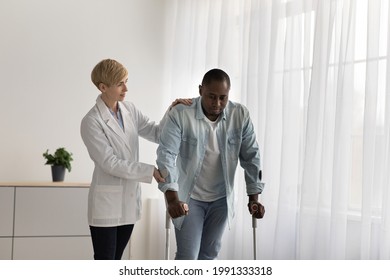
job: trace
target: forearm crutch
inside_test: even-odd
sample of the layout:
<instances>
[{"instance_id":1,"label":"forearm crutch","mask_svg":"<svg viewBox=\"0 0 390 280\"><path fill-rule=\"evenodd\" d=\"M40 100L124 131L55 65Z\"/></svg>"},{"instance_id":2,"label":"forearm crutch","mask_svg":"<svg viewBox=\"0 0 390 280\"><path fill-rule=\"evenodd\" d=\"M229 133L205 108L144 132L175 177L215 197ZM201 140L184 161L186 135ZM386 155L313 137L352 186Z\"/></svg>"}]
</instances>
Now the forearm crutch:
<instances>
[{"instance_id":1,"label":"forearm crutch","mask_svg":"<svg viewBox=\"0 0 390 280\"><path fill-rule=\"evenodd\" d=\"M171 222L171 218L168 212L168 210L166 210L166 217L165 226L166 232L165 249L165 260L169 260L170 241L170 236Z\"/></svg>"},{"instance_id":2,"label":"forearm crutch","mask_svg":"<svg viewBox=\"0 0 390 280\"><path fill-rule=\"evenodd\" d=\"M257 258L256 251L257 251L256 240L256 236L257 220L255 216L254 215L258 210L258 206L257 204L253 204L251 205L252 215L252 220L253 238L253 252L254 260L258 259Z\"/></svg>"}]
</instances>

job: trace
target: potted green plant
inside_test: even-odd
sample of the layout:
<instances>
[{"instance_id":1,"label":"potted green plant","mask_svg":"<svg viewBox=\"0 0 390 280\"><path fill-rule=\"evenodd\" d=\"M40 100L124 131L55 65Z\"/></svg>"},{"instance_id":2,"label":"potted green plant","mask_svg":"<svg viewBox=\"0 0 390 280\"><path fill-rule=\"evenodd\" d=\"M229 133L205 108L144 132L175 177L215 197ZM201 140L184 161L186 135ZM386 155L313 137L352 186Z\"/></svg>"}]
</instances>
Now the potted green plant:
<instances>
[{"instance_id":1,"label":"potted green plant","mask_svg":"<svg viewBox=\"0 0 390 280\"><path fill-rule=\"evenodd\" d=\"M57 149L54 154L49 154L49 150L47 150L44 154L43 152L43 156L46 160L46 165L51 165L52 175L53 182L60 182L64 180L65 173L65 169L67 169L70 173L71 169L72 153L68 152L65 148L62 147Z\"/></svg>"}]
</instances>

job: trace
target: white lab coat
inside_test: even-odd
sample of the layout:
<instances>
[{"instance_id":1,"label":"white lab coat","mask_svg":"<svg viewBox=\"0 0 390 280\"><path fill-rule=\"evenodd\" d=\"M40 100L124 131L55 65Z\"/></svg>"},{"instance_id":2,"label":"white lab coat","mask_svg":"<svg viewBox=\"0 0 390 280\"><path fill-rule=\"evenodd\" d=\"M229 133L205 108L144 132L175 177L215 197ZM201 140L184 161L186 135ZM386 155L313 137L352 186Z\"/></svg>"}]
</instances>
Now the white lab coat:
<instances>
[{"instance_id":1,"label":"white lab coat","mask_svg":"<svg viewBox=\"0 0 390 280\"><path fill-rule=\"evenodd\" d=\"M140 182L151 183L153 178L154 165L139 162L139 136L157 144L159 135L159 125L151 121L145 116L130 102L119 102L124 124L124 131L120 126L117 121L111 114L100 95L96 101L96 105L86 114L81 123L81 136L95 165L88 200L88 219L89 225L102 227L117 226L127 224L133 224L140 219L141 205L141 195Z\"/></svg>"}]
</instances>

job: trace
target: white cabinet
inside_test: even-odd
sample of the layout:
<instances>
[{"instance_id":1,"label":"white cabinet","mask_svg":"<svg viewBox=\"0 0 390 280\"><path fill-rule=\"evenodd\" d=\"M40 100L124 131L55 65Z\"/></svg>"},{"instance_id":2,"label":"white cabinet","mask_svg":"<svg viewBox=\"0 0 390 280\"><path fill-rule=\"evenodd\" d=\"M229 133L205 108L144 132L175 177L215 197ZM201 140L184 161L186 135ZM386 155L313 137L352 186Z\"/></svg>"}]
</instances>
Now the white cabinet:
<instances>
[{"instance_id":1,"label":"white cabinet","mask_svg":"<svg viewBox=\"0 0 390 280\"><path fill-rule=\"evenodd\" d=\"M88 188L87 184L67 183L58 183L6 184L2 183L0 189L0 259L17 259L28 260L39 259L70 260L93 259L93 251L87 219L87 204Z\"/></svg>"},{"instance_id":2,"label":"white cabinet","mask_svg":"<svg viewBox=\"0 0 390 280\"><path fill-rule=\"evenodd\" d=\"M14 238L13 259L18 260L78 260L93 259L92 244L90 236L82 237L59 237L51 236L49 237L18 237Z\"/></svg>"},{"instance_id":3,"label":"white cabinet","mask_svg":"<svg viewBox=\"0 0 390 280\"><path fill-rule=\"evenodd\" d=\"M29 236L85 236L90 234L87 219L87 206L88 188L61 188L49 187L43 188L37 187L33 188L29 187L19 187L16 189L15 208L15 225L14 236L18 237Z\"/></svg>"},{"instance_id":4,"label":"white cabinet","mask_svg":"<svg viewBox=\"0 0 390 280\"><path fill-rule=\"evenodd\" d=\"M0 237L0 260L7 260L12 259L12 237Z\"/></svg>"},{"instance_id":5,"label":"white cabinet","mask_svg":"<svg viewBox=\"0 0 390 280\"><path fill-rule=\"evenodd\" d=\"M14 205L14 187L2 187L0 190L0 260L12 259L12 245L13 227Z\"/></svg>"},{"instance_id":6,"label":"white cabinet","mask_svg":"<svg viewBox=\"0 0 390 280\"><path fill-rule=\"evenodd\" d=\"M14 204L14 188L12 187L3 187L1 188L0 189L0 237L11 237L13 234L13 226Z\"/></svg>"}]
</instances>

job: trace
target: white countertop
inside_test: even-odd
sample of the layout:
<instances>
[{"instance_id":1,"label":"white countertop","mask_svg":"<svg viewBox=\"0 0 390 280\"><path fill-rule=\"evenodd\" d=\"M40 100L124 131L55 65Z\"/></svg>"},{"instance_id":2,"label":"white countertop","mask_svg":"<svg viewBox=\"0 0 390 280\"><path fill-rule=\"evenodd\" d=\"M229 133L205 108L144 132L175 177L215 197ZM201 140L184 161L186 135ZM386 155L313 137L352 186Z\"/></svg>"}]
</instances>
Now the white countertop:
<instances>
[{"instance_id":1,"label":"white countertop","mask_svg":"<svg viewBox=\"0 0 390 280\"><path fill-rule=\"evenodd\" d=\"M16 182L0 182L0 187L89 187L91 183L81 182L69 182L65 181L61 182L41 181L20 181Z\"/></svg>"}]
</instances>

